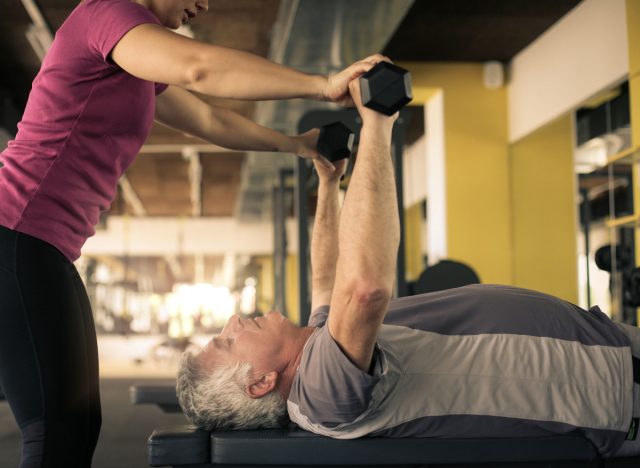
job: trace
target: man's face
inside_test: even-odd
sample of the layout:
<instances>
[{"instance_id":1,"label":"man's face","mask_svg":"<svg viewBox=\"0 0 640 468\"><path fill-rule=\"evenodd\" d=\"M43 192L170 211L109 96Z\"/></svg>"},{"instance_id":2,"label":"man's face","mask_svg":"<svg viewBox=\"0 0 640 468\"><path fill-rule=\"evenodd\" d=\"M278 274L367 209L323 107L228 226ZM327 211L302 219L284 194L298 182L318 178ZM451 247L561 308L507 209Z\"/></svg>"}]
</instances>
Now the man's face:
<instances>
[{"instance_id":1,"label":"man's face","mask_svg":"<svg viewBox=\"0 0 640 468\"><path fill-rule=\"evenodd\" d=\"M230 318L220 334L216 336L203 348L198 357L204 368L209 370L219 366L232 365L242 362L248 362L257 374L276 370L282 353L288 340L293 337L297 327L277 312L270 312L265 316L254 319L239 318L236 314Z\"/></svg>"},{"instance_id":2,"label":"man's face","mask_svg":"<svg viewBox=\"0 0 640 468\"><path fill-rule=\"evenodd\" d=\"M199 14L207 11L209 0L153 0L150 5L152 10L163 25L171 29L177 29L183 24L188 23L190 19Z\"/></svg>"}]
</instances>

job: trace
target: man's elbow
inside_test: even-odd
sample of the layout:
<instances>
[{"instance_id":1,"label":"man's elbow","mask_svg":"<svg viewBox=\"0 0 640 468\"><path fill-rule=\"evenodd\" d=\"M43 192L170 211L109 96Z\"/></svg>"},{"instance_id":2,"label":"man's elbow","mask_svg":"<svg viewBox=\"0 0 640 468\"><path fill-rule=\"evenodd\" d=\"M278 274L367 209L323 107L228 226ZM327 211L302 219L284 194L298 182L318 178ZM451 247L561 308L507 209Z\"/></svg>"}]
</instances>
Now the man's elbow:
<instances>
[{"instance_id":1,"label":"man's elbow","mask_svg":"<svg viewBox=\"0 0 640 468\"><path fill-rule=\"evenodd\" d=\"M355 280L351 283L350 292L351 300L360 306L373 307L377 305L384 305L392 298L392 286L380 281L372 280L360 280Z\"/></svg>"}]
</instances>

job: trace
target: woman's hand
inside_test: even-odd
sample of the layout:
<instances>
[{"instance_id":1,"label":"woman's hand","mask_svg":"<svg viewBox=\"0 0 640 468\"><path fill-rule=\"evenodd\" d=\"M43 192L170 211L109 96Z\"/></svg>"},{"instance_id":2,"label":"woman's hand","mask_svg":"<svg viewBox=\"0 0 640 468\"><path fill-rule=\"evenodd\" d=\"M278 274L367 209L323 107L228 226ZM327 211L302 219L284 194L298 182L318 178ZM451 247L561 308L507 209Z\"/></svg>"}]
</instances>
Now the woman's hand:
<instances>
[{"instance_id":1,"label":"woman's hand","mask_svg":"<svg viewBox=\"0 0 640 468\"><path fill-rule=\"evenodd\" d=\"M299 156L313 161L316 166L322 167L324 171L331 173L336 171L334 165L317 151L317 144L320 132L320 129L313 129L297 136L289 137L293 140L294 146L294 153Z\"/></svg>"},{"instance_id":2,"label":"woman's hand","mask_svg":"<svg viewBox=\"0 0 640 468\"><path fill-rule=\"evenodd\" d=\"M349 92L349 83L368 71L379 62L383 60L390 60L381 54L375 54L353 64L336 74L329 76L322 95L323 99L329 101L339 104L345 107L353 107L354 103Z\"/></svg>"}]
</instances>

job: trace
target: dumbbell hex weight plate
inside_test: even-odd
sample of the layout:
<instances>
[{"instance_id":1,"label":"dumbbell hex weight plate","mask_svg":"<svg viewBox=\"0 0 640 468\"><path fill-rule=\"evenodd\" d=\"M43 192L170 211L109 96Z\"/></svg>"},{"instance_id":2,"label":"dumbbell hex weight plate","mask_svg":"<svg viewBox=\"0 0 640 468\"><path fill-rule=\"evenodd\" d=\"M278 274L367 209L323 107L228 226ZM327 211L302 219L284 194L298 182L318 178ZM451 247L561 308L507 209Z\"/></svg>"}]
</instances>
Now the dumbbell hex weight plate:
<instances>
[{"instance_id":1,"label":"dumbbell hex weight plate","mask_svg":"<svg viewBox=\"0 0 640 468\"><path fill-rule=\"evenodd\" d=\"M364 105L385 115L390 116L397 112L412 100L411 78L408 70L387 62L380 62L360 77L361 97Z\"/></svg>"},{"instance_id":2,"label":"dumbbell hex weight plate","mask_svg":"<svg viewBox=\"0 0 640 468\"><path fill-rule=\"evenodd\" d=\"M354 134L346 125L341 122L335 122L321 127L317 145L317 151L328 159L333 162L350 157L352 151L354 140Z\"/></svg>"}]
</instances>

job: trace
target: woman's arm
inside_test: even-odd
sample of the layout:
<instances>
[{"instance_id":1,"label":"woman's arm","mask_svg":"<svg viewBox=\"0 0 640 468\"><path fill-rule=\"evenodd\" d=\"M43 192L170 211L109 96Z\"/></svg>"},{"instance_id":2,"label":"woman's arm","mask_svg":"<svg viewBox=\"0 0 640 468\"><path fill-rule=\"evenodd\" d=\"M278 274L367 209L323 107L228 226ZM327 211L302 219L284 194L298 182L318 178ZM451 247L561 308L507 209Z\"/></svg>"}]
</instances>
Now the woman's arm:
<instances>
[{"instance_id":1,"label":"woman's arm","mask_svg":"<svg viewBox=\"0 0 640 468\"><path fill-rule=\"evenodd\" d=\"M279 132L259 125L247 118L228 109L212 107L188 91L174 86L170 86L156 98L156 107L155 120L165 125L219 146L240 151L268 151L293 153L308 158L316 160L332 171L333 167L328 161L317 154L315 147L317 136L287 136Z\"/></svg>"},{"instance_id":2,"label":"woman's arm","mask_svg":"<svg viewBox=\"0 0 640 468\"><path fill-rule=\"evenodd\" d=\"M297 98L306 98L334 101L348 106L352 103L348 90L348 82L361 75L383 58L378 54L353 64L334 76L309 75L246 52L208 44L185 37L153 24L141 24L124 35L112 50L111 56L115 63L132 75L150 81L174 85L213 96L249 100L263 100Z\"/></svg>"}]
</instances>

